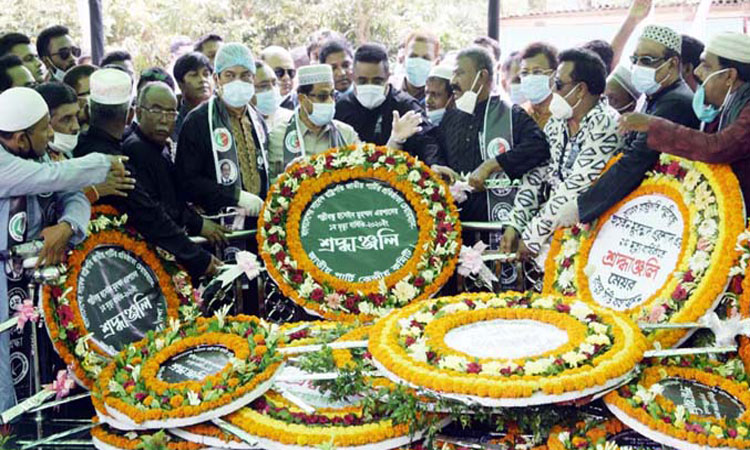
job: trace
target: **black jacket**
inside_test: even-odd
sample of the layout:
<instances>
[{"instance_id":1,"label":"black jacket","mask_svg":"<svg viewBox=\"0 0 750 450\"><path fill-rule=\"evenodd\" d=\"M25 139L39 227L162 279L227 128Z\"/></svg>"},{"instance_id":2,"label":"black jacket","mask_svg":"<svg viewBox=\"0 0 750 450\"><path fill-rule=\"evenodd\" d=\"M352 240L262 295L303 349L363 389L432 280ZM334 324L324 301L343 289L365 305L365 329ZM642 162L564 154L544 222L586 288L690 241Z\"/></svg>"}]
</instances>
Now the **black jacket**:
<instances>
[{"instance_id":1,"label":"black jacket","mask_svg":"<svg viewBox=\"0 0 750 450\"><path fill-rule=\"evenodd\" d=\"M200 277L206 270L210 262L211 255L189 239L183 228L177 225L170 217L162 204L150 196L133 164L129 162L125 165L136 180L135 190L130 191L128 197L111 196L101 197L100 202L113 206L121 213L128 215L128 224L133 226L148 242L161 248L174 255L178 262L184 266L193 278ZM87 132L82 134L74 151L74 156L78 157L96 152L113 155L123 154L120 141L92 125Z\"/></svg>"},{"instance_id":2,"label":"black jacket","mask_svg":"<svg viewBox=\"0 0 750 450\"><path fill-rule=\"evenodd\" d=\"M174 165L164 152L168 153L168 148L157 144L149 140L142 132L138 125L135 125L131 134L124 139L122 147L123 153L130 158L129 162L133 165L138 175L138 180L153 199L161 203L167 213L175 223L186 228L189 235L199 235L202 228L203 220L185 201L184 196L178 194Z\"/></svg>"},{"instance_id":3,"label":"black jacket","mask_svg":"<svg viewBox=\"0 0 750 450\"><path fill-rule=\"evenodd\" d=\"M223 186L217 182L215 164L211 142L208 120L208 104L213 98L189 112L179 136L175 162L175 167L179 182L179 187L184 193L187 200L192 202L210 214L214 214L223 208L237 206L239 199L240 191L233 186ZM260 197L264 198L267 192L268 180L265 170L260 170L261 188ZM257 152L261 149L259 137L254 126L252 132ZM263 131L262 141L266 147L268 141L266 124L260 120Z\"/></svg>"},{"instance_id":4,"label":"black jacket","mask_svg":"<svg viewBox=\"0 0 750 450\"><path fill-rule=\"evenodd\" d=\"M628 140L623 152L623 156L606 172L599 179L589 190L578 196L579 220L585 224L595 220L610 208L629 194L639 186L643 180L647 171L653 168L659 157L659 153L647 147L647 133L634 133ZM700 123L692 110L693 93L684 81L680 80L652 96L647 98L645 113L666 119L691 128L698 128Z\"/></svg>"},{"instance_id":5,"label":"black jacket","mask_svg":"<svg viewBox=\"0 0 750 450\"><path fill-rule=\"evenodd\" d=\"M479 135L484 125L484 117L487 101L477 104L473 115L454 109L447 110L439 127L440 146L443 151L443 156L448 166L459 173L472 173L482 162L479 140ZM543 132L529 115L519 105L513 105L511 112L513 135L512 150L499 155L495 158L507 175L514 180L522 177L525 173L550 159L549 145ZM486 192L469 194L468 200L460 205L462 220L473 221L488 221Z\"/></svg>"},{"instance_id":6,"label":"black jacket","mask_svg":"<svg viewBox=\"0 0 750 450\"><path fill-rule=\"evenodd\" d=\"M422 131L408 139L403 146L404 150L429 165L441 163L440 154L435 127L430 123L418 101L406 93L391 86L384 102L378 107L371 110L362 106L356 98L354 91L341 95L336 102L336 108L335 119L348 124L354 128L362 142L384 145L388 142L392 129L393 111L398 111L401 116L410 111L415 111L423 116Z\"/></svg>"}]
</instances>

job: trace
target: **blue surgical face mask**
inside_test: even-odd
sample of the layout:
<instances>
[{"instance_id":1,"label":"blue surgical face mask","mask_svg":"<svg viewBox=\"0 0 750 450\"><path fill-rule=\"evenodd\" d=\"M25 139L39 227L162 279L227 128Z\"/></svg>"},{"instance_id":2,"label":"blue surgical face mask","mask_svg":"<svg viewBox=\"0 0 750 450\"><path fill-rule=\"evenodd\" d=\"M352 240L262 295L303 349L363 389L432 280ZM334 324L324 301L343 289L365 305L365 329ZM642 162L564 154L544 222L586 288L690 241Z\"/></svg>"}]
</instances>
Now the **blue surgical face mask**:
<instances>
[{"instance_id":1,"label":"blue surgical face mask","mask_svg":"<svg viewBox=\"0 0 750 450\"><path fill-rule=\"evenodd\" d=\"M279 107L281 99L280 90L278 86L275 86L266 91L256 93L255 97L256 99L256 107L259 112L265 116L270 116L274 114Z\"/></svg>"},{"instance_id":2,"label":"blue surgical face mask","mask_svg":"<svg viewBox=\"0 0 750 450\"><path fill-rule=\"evenodd\" d=\"M320 127L324 126L330 123L335 115L335 102L329 103L312 103L313 109L311 113L308 113L308 117L313 124Z\"/></svg>"},{"instance_id":3,"label":"blue surgical face mask","mask_svg":"<svg viewBox=\"0 0 750 450\"><path fill-rule=\"evenodd\" d=\"M533 104L539 104L549 97L551 93L550 80L550 76L542 74L529 74L521 78L521 90L524 96Z\"/></svg>"},{"instance_id":4,"label":"blue surgical face mask","mask_svg":"<svg viewBox=\"0 0 750 450\"><path fill-rule=\"evenodd\" d=\"M418 88L425 86L429 73L432 67L432 62L422 58L416 57L411 57L406 59L405 66L407 80L412 85Z\"/></svg>"},{"instance_id":5,"label":"blue surgical face mask","mask_svg":"<svg viewBox=\"0 0 750 450\"><path fill-rule=\"evenodd\" d=\"M731 91L731 85L728 91L721 106L717 108L715 105L707 105L705 102L705 87L710 79L715 75L726 71L730 69L724 69L715 72L708 76L704 82L700 85L694 94L692 104L693 110L697 118L702 122L709 123L713 122L720 113L724 106L728 98Z\"/></svg>"},{"instance_id":6,"label":"blue surgical face mask","mask_svg":"<svg viewBox=\"0 0 750 450\"><path fill-rule=\"evenodd\" d=\"M231 107L238 108L247 105L255 94L254 84L240 80L236 80L228 83L222 86L222 93L221 97L224 102Z\"/></svg>"},{"instance_id":7,"label":"blue surgical face mask","mask_svg":"<svg viewBox=\"0 0 750 450\"><path fill-rule=\"evenodd\" d=\"M656 72L661 69L664 65L669 64L669 59L656 68L637 65L634 65L631 70L631 81L634 86L639 92L643 92L647 95L652 95L658 91L661 87L661 84L666 77L660 81L656 81Z\"/></svg>"},{"instance_id":8,"label":"blue surgical face mask","mask_svg":"<svg viewBox=\"0 0 750 450\"><path fill-rule=\"evenodd\" d=\"M523 92L521 83L512 83L510 86L510 90L509 94L511 102L514 104L520 105L526 102L527 100Z\"/></svg>"},{"instance_id":9,"label":"blue surgical face mask","mask_svg":"<svg viewBox=\"0 0 750 450\"><path fill-rule=\"evenodd\" d=\"M431 123L435 125L439 125L442 120L444 115L445 115L446 109L444 108L440 108L442 109L429 110L426 112L427 116Z\"/></svg>"}]
</instances>

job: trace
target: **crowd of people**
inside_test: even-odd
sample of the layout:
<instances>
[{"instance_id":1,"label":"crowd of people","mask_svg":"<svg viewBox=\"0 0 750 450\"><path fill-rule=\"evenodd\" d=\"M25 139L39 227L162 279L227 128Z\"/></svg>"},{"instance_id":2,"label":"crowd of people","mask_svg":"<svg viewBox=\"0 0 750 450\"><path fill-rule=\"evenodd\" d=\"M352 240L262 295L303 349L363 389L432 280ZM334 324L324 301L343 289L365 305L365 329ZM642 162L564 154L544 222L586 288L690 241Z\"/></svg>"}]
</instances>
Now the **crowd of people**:
<instances>
[{"instance_id":1,"label":"crowd of people","mask_svg":"<svg viewBox=\"0 0 750 450\"><path fill-rule=\"evenodd\" d=\"M490 239L502 250L526 258L542 258L556 228L594 220L639 186L662 152L706 162L732 164L746 199L750 192L750 37L733 31L711 36L706 44L660 24L642 27L634 53L623 58L623 48L648 12L643 0L637 0L611 43L598 40L561 50L539 41L504 57L496 40L481 36L464 49L445 51L432 31L415 30L406 37L395 62L381 43L360 43L356 48L340 34L321 30L308 39L307 54L294 59L290 50L273 44L255 53L243 43L225 43L218 33L202 37L168 69L154 66L137 72L130 53L113 50L94 66L65 27L51 25L34 38L15 31L0 35L0 228L0 249L6 260L13 244L43 239L39 265L63 262L67 249L85 238L91 203L115 206L148 241L172 253L194 278L215 274L222 261L188 238L199 234L215 244L226 244L228 225L210 219L230 208L245 217L236 228L253 229L269 186L295 158L317 154L334 147L366 142L404 150L424 162L450 183L465 180L473 189L461 206L461 220L502 222L504 230ZM0 322L8 317L6 273L0 273ZM7 362L7 343L0 345L0 371ZM618 153L622 155L605 173L604 169Z\"/></svg>"}]
</instances>

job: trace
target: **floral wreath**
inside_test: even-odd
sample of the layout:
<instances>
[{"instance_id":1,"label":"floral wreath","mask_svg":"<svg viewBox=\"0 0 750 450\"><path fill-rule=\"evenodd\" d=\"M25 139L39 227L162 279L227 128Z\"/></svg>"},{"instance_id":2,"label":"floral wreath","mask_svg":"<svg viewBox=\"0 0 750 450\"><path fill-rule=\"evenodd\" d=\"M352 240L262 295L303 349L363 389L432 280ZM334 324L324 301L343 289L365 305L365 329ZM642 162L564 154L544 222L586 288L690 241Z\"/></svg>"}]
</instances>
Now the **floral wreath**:
<instances>
[{"instance_id":1,"label":"floral wreath","mask_svg":"<svg viewBox=\"0 0 750 450\"><path fill-rule=\"evenodd\" d=\"M279 285L282 293L309 311L328 319L365 322L386 314L393 308L426 298L436 293L453 273L461 246L461 230L457 210L447 187L426 165L404 152L370 144L333 149L295 164L284 173L271 188L259 218L258 242L260 254L272 279ZM382 181L402 194L416 213L419 231L414 254L402 268L379 281L361 282L345 282L322 271L313 263L302 247L299 234L302 213L315 195L337 183L364 178Z\"/></svg>"},{"instance_id":2,"label":"floral wreath","mask_svg":"<svg viewBox=\"0 0 750 450\"><path fill-rule=\"evenodd\" d=\"M656 365L645 368L639 378L609 394L604 399L606 404L624 422L628 418L662 435L700 446L738 448L745 449L750 448L750 392L748 388L747 378L737 359L722 368L715 363L699 364L700 368L687 367L685 362L681 366L671 365ZM692 414L681 405L677 405L662 395L663 389L658 383L667 378L675 378L693 380L707 386L719 388L736 398L744 407L744 412L738 419L728 419Z\"/></svg>"},{"instance_id":3,"label":"floral wreath","mask_svg":"<svg viewBox=\"0 0 750 450\"><path fill-rule=\"evenodd\" d=\"M729 274L729 280L728 296L733 299L741 315L745 318L750 317L750 227L738 236L736 248L737 256L735 262ZM746 371L750 374L750 338L741 335L740 342L739 355L745 366Z\"/></svg>"},{"instance_id":4,"label":"floral wreath","mask_svg":"<svg viewBox=\"0 0 750 450\"><path fill-rule=\"evenodd\" d=\"M484 293L428 300L407 306L376 323L370 332L369 349L379 367L393 380L403 380L412 386L423 387L445 394L467 395L478 401L485 399L495 400L522 399L517 404L529 405L537 401L548 403L548 397L579 393L587 389L598 388L629 373L641 359L647 344L636 325L622 315L559 296L538 296L529 294L509 293L499 295ZM543 354L513 359L479 358L450 348L443 342L447 332L463 325L496 319L513 320L531 320L552 325L567 332L568 342ZM533 401L530 397L536 394L542 397Z\"/></svg>"},{"instance_id":5,"label":"floral wreath","mask_svg":"<svg viewBox=\"0 0 750 450\"><path fill-rule=\"evenodd\" d=\"M647 300L631 310L626 311L634 320L655 323L696 321L715 305L716 300L724 291L733 256L727 249L733 247L737 236L742 230L742 202L738 182L728 166L710 165L662 155L658 163L640 187L604 214L594 226L580 224L568 229L557 230L546 261L544 292L578 297L586 301L593 302L586 273L587 260L598 232L620 206L637 197L654 194L667 197L677 204L686 224L680 255L675 268L661 288ZM687 330L655 330L647 335L650 341L658 341L664 347L671 347L685 337Z\"/></svg>"},{"instance_id":6,"label":"floral wreath","mask_svg":"<svg viewBox=\"0 0 750 450\"><path fill-rule=\"evenodd\" d=\"M233 449L237 450L254 448L234 435L224 431L212 423L208 422L182 428L174 428L167 430L171 433L179 437L188 441L199 443L213 447L225 449Z\"/></svg>"},{"instance_id":7,"label":"floral wreath","mask_svg":"<svg viewBox=\"0 0 750 450\"><path fill-rule=\"evenodd\" d=\"M103 450L137 450L146 448L144 437L153 438L156 432L152 431L132 431L128 432L120 431L105 424L100 424L91 429L91 434L94 447ZM168 435L164 435L167 450L207 450L205 445L183 440L179 438L168 437ZM96 423L98 420L96 417L92 420Z\"/></svg>"},{"instance_id":8,"label":"floral wreath","mask_svg":"<svg viewBox=\"0 0 750 450\"><path fill-rule=\"evenodd\" d=\"M617 444L607 441L628 428L621 421L615 418L609 418L605 420L596 420L590 419L577 422L574 427L566 428L557 426L553 428L547 441L547 448L550 450L597 450L601 449L614 450L620 448Z\"/></svg>"},{"instance_id":9,"label":"floral wreath","mask_svg":"<svg viewBox=\"0 0 750 450\"><path fill-rule=\"evenodd\" d=\"M330 343L349 332L351 330L356 327L356 323L352 322L314 321L308 322L288 322L280 326L279 331L283 334L283 338L279 342L279 347L300 347L309 345L324 344Z\"/></svg>"},{"instance_id":10,"label":"floral wreath","mask_svg":"<svg viewBox=\"0 0 750 450\"><path fill-rule=\"evenodd\" d=\"M189 318L197 315L193 301L193 290L189 275L177 265L171 255L156 251L138 235L133 228L125 226L128 216L122 216L111 206L96 206L92 211L88 238L76 247L67 262L68 272L53 284L45 286L42 297L45 321L52 341L57 352L67 365L71 365L78 381L89 389L111 356L94 342L84 324L77 301L77 281L83 262L91 251L101 245L116 245L136 255L153 271L166 301L168 318Z\"/></svg>"},{"instance_id":11,"label":"floral wreath","mask_svg":"<svg viewBox=\"0 0 750 450\"><path fill-rule=\"evenodd\" d=\"M399 437L407 438L403 445L419 438L415 435L411 436L408 423L394 424L391 419L363 413L362 405L354 405L337 408L319 408L311 413L303 411L276 391L270 391L250 405L227 417L227 421L259 439L273 441L268 448L275 448L272 443L311 448L330 443L336 448L361 446L380 443ZM397 447L401 445L395 445L383 448Z\"/></svg>"},{"instance_id":12,"label":"floral wreath","mask_svg":"<svg viewBox=\"0 0 750 450\"><path fill-rule=\"evenodd\" d=\"M123 350L103 371L96 386L107 415L126 425L135 424L145 428L159 428L167 426L188 426L235 411L261 395L268 388L282 364L282 358L277 352L276 335L269 332L267 325L255 317L242 315L226 318L219 312L211 319L200 318L182 325L173 319L168 329L158 333L149 333L147 337ZM163 364L172 358L190 350L205 346L221 346L233 353L233 357L221 370L200 380L169 382L160 379L158 373Z\"/></svg>"}]
</instances>

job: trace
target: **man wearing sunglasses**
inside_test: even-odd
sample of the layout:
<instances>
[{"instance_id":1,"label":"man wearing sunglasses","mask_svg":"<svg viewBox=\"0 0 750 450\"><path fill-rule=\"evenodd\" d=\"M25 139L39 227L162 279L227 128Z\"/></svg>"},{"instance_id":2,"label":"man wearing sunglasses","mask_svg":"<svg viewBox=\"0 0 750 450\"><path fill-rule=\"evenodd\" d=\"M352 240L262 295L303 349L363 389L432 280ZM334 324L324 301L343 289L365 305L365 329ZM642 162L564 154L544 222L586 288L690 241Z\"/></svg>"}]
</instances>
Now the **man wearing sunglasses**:
<instances>
[{"instance_id":1,"label":"man wearing sunglasses","mask_svg":"<svg viewBox=\"0 0 750 450\"><path fill-rule=\"evenodd\" d=\"M261 51L261 60L266 63L273 69L278 81L282 98L281 107L288 109L295 109L298 103L296 94L293 90L296 71L293 58L288 50L279 46L270 46Z\"/></svg>"},{"instance_id":2,"label":"man wearing sunglasses","mask_svg":"<svg viewBox=\"0 0 750 450\"><path fill-rule=\"evenodd\" d=\"M648 145L658 151L702 162L718 164L730 164L739 181L745 201L750 201L750 36L735 32L728 32L713 36L700 59L700 64L695 71L696 78L702 81L693 98L693 110L702 122L700 132L662 118L638 113L624 115L620 122L620 128L624 131L636 131L646 133Z\"/></svg>"},{"instance_id":3,"label":"man wearing sunglasses","mask_svg":"<svg viewBox=\"0 0 750 450\"><path fill-rule=\"evenodd\" d=\"M631 80L636 89L646 95L645 102L639 112L663 118L691 128L698 128L699 122L692 109L693 93L680 76L681 62L681 36L671 28L657 25L650 25L645 27L631 60L633 64ZM627 136L622 158L616 163L588 190L561 208L559 226L567 226L578 222L587 223L593 221L639 186L647 171L651 169L658 160L659 154L650 147L646 134L640 132Z\"/></svg>"},{"instance_id":4,"label":"man wearing sunglasses","mask_svg":"<svg viewBox=\"0 0 750 450\"><path fill-rule=\"evenodd\" d=\"M76 60L81 54L80 48L75 44L70 36L68 28L60 25L54 25L43 30L39 35L36 43L37 49L37 53L48 70L57 81L62 81L66 71L76 65Z\"/></svg>"}]
</instances>

